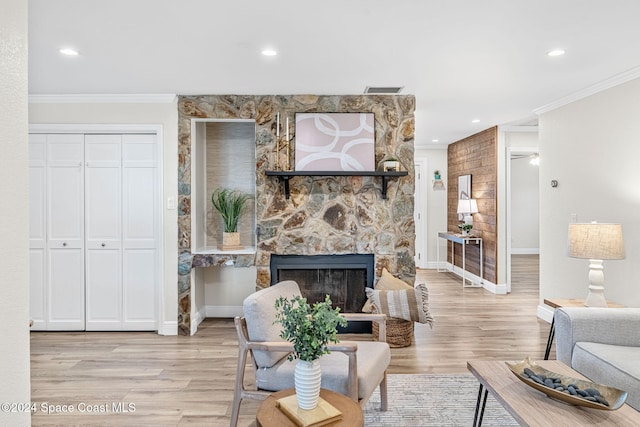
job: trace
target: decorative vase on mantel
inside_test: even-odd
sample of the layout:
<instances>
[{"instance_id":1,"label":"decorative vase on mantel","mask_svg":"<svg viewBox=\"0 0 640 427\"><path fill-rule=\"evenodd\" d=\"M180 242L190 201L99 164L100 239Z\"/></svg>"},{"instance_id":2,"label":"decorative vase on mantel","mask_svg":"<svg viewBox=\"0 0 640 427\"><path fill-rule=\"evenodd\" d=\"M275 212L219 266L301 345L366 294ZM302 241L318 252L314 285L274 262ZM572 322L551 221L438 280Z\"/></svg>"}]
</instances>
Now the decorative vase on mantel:
<instances>
[{"instance_id":1,"label":"decorative vase on mantel","mask_svg":"<svg viewBox=\"0 0 640 427\"><path fill-rule=\"evenodd\" d=\"M318 359L311 361L297 360L294 373L294 381L298 407L305 410L312 410L317 406L319 399L321 384L321 372L320 361Z\"/></svg>"}]
</instances>

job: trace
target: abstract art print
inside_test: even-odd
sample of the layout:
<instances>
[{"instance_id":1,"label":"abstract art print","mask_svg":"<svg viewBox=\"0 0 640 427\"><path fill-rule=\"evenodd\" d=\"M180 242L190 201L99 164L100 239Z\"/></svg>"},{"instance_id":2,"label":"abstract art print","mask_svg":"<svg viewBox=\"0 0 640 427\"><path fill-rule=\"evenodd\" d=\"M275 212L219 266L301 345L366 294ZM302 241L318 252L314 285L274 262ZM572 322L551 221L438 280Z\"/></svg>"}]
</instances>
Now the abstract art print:
<instances>
[{"instance_id":1,"label":"abstract art print","mask_svg":"<svg viewBox=\"0 0 640 427\"><path fill-rule=\"evenodd\" d=\"M374 113L296 113L295 154L295 171L375 171L375 146Z\"/></svg>"}]
</instances>

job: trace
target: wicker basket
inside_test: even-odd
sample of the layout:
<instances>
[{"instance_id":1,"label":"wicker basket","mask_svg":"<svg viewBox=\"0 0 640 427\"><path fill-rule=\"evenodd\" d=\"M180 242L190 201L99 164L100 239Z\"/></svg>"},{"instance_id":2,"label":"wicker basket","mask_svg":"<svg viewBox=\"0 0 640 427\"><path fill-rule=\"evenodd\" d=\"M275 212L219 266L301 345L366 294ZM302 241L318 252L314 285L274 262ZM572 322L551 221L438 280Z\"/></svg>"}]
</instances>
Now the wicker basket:
<instances>
[{"instance_id":1,"label":"wicker basket","mask_svg":"<svg viewBox=\"0 0 640 427\"><path fill-rule=\"evenodd\" d=\"M388 317L386 323L386 341L390 347L395 348L406 347L411 346L414 336L414 322L396 318ZM377 322L372 322L372 332L374 339L378 339L379 335L379 328Z\"/></svg>"}]
</instances>

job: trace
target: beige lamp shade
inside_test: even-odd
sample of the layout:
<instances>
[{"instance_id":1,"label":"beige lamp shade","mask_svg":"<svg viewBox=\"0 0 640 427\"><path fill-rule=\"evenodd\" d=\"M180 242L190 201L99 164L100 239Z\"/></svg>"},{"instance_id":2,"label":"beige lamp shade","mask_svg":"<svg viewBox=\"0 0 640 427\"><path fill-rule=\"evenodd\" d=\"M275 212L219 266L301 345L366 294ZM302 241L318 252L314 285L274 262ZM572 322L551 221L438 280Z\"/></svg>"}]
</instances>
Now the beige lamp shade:
<instances>
[{"instance_id":1,"label":"beige lamp shade","mask_svg":"<svg viewBox=\"0 0 640 427\"><path fill-rule=\"evenodd\" d=\"M622 228L621 224L592 223L573 223L569 225L569 236L568 257L601 260L619 260L625 258L624 244L622 234Z\"/></svg>"},{"instance_id":2,"label":"beige lamp shade","mask_svg":"<svg viewBox=\"0 0 640 427\"><path fill-rule=\"evenodd\" d=\"M458 203L457 212L457 213L461 214L478 213L478 209L476 200L474 199L459 199Z\"/></svg>"}]
</instances>

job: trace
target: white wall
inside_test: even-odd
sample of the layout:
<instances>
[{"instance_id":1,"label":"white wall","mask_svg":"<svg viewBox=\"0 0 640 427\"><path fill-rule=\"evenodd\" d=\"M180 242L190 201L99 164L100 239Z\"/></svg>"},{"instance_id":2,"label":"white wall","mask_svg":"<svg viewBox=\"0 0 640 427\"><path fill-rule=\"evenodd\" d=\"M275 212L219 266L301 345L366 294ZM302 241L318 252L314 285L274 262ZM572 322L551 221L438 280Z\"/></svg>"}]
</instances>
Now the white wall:
<instances>
[{"instance_id":1,"label":"white wall","mask_svg":"<svg viewBox=\"0 0 640 427\"><path fill-rule=\"evenodd\" d=\"M640 153L640 79L636 79L540 115L540 229L540 301L547 297L586 298L588 282L588 260L568 258L566 254L567 229L571 214L577 214L578 222L613 222L622 223L627 259L619 261L605 261L605 294L607 299L633 307L640 307L640 288L637 283L640 272L640 169L638 162ZM558 188L550 187L550 180L558 180Z\"/></svg>"},{"instance_id":2,"label":"white wall","mask_svg":"<svg viewBox=\"0 0 640 427\"><path fill-rule=\"evenodd\" d=\"M28 85L27 24L27 0L16 0L3 3L0 18L0 85L0 138L0 210L2 217L0 225L0 269L2 276L0 283L0 324L2 328L2 350L0 354L0 404L30 402L30 362L28 280L28 147L27 139L28 127L27 102ZM0 426L30 426L30 412L15 413L0 411Z\"/></svg>"},{"instance_id":3,"label":"white wall","mask_svg":"<svg viewBox=\"0 0 640 427\"><path fill-rule=\"evenodd\" d=\"M172 197L177 203L177 178L178 164L177 141L177 98L173 102L155 103L107 103L103 102L85 103L29 103L29 124L153 124L162 126L163 180L163 235L164 251L163 292L164 309L160 317L160 332L166 334L177 334L177 209L167 209L167 198Z\"/></svg>"},{"instance_id":4,"label":"white wall","mask_svg":"<svg viewBox=\"0 0 640 427\"><path fill-rule=\"evenodd\" d=\"M449 185L447 174L448 168L447 147L430 148L416 147L414 155L416 160L422 159L426 159L427 165L427 209L426 232L428 268L437 268L436 263L437 245L441 244L441 254L446 252L446 244L444 240L437 238L437 232L447 231L447 190L433 190L433 172L438 169L446 187Z\"/></svg>"}]
</instances>

